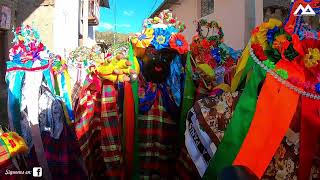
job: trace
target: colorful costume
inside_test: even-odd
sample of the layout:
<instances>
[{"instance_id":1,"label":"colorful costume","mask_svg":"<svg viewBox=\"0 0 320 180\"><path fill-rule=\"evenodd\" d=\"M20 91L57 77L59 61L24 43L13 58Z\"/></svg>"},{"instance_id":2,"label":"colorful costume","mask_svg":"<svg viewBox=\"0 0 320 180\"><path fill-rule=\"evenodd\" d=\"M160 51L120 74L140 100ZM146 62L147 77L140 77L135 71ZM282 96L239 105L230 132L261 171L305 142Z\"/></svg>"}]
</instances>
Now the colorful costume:
<instances>
[{"instance_id":1,"label":"colorful costume","mask_svg":"<svg viewBox=\"0 0 320 180\"><path fill-rule=\"evenodd\" d=\"M135 141L135 157L137 164L135 164L134 177L142 179L171 179L175 176L174 169L179 145L178 137L180 108L182 103L184 76L184 66L183 55L188 52L188 44L181 33L184 29L184 25L179 22L169 10L165 10L157 17L145 21L144 29L142 33L131 38L134 52L140 67L140 71L138 85L134 92L138 94L138 112L136 122L136 131L137 135ZM132 57L133 61L136 58Z\"/></svg>"},{"instance_id":2,"label":"colorful costume","mask_svg":"<svg viewBox=\"0 0 320 180\"><path fill-rule=\"evenodd\" d=\"M48 179L55 178L62 176L70 178L82 177L86 177L85 173L78 162L79 158L79 149L75 138L66 123L70 123L74 118L71 105L70 83L68 83L68 75L64 68L61 58L51 53L41 42L38 32L28 26L16 28L15 35L14 44L10 52L10 61L7 62L7 68L6 81L9 88L8 93L9 121L11 129L15 131L24 138L30 151L26 157L27 163L27 168L39 166L43 168L43 176ZM57 144L62 140L69 140L68 144ZM70 167L76 167L79 169L73 169ZM54 145L55 148L49 147Z\"/></svg>"},{"instance_id":3,"label":"colorful costume","mask_svg":"<svg viewBox=\"0 0 320 180\"><path fill-rule=\"evenodd\" d=\"M295 27L294 21L290 21L283 27L281 22L273 19L254 29L250 42L237 66L236 73L231 86L231 91L233 92L245 85L234 111L231 119L226 119L222 122L215 120L212 124L211 118L205 119L206 123L195 128L201 130L200 136L209 136L210 140L200 139L200 143L212 151L213 155L207 163L208 167L203 175L203 179L215 179L220 172L225 168L232 165L242 165L247 167L262 179L319 179L319 150L318 146L319 134L319 101L320 97L319 84L319 40L314 35L313 38L302 36L298 33L303 40L299 39L298 35L292 33L288 27ZM218 131L214 131L216 124L225 124L226 126ZM219 141L211 135L220 136ZM298 27L297 32L306 31ZM299 1L295 1L292 5L302 3ZM223 108L224 113L228 110ZM210 142L214 145L209 147ZM211 130L204 127L209 126ZM201 176L203 171L199 171Z\"/></svg>"}]
</instances>

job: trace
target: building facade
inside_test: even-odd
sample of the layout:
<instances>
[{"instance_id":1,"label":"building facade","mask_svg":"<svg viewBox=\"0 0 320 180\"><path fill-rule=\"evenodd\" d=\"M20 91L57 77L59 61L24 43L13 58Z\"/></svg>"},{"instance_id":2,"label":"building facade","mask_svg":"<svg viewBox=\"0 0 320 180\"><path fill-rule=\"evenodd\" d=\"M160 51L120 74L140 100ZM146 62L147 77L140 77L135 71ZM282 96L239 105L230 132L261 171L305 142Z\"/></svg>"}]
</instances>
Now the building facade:
<instances>
[{"instance_id":1,"label":"building facade","mask_svg":"<svg viewBox=\"0 0 320 180\"><path fill-rule=\"evenodd\" d=\"M55 53L66 57L70 51L81 45L90 46L95 45L94 29L99 23L100 17L99 12L101 6L105 7L109 7L109 3L108 0L0 0L0 119L0 123L2 126L6 126L7 118L7 112L6 108L7 100L7 95L5 79L6 66L6 62L8 59L9 51L13 37L12 29L18 26L25 25L30 25L39 31L41 40L49 49Z\"/></svg>"},{"instance_id":2,"label":"building facade","mask_svg":"<svg viewBox=\"0 0 320 180\"><path fill-rule=\"evenodd\" d=\"M254 27L271 17L274 17L282 20L286 17L289 6L291 0L165 0L161 6L151 15L154 16L164 9L168 8L174 11L180 20L186 23L187 29L184 33L190 43L193 36L196 32L196 21L203 18L209 21L214 20L218 22L222 27L225 34L224 40L227 44L236 49L242 49L247 43L250 37L251 31ZM266 16L266 11L272 9Z\"/></svg>"}]
</instances>

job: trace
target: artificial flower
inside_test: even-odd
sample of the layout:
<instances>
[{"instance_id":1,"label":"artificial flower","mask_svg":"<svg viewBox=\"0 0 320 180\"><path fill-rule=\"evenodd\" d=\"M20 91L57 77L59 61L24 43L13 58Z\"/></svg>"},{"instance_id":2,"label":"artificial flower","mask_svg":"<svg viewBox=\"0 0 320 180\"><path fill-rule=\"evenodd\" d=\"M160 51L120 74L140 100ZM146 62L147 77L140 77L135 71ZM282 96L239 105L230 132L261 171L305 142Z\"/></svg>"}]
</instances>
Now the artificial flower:
<instances>
[{"instance_id":1,"label":"artificial flower","mask_svg":"<svg viewBox=\"0 0 320 180\"><path fill-rule=\"evenodd\" d=\"M263 64L266 66L270 69L275 69L275 63L269 60L265 60L267 61L263 61Z\"/></svg>"},{"instance_id":2,"label":"artificial flower","mask_svg":"<svg viewBox=\"0 0 320 180\"><path fill-rule=\"evenodd\" d=\"M217 64L220 64L222 60L220 53L220 52L219 48L215 48L211 50L211 54L212 56L215 60Z\"/></svg>"},{"instance_id":3,"label":"artificial flower","mask_svg":"<svg viewBox=\"0 0 320 180\"><path fill-rule=\"evenodd\" d=\"M290 43L290 44L286 49L284 53L285 58L289 59L291 61L295 59L299 54L298 53L294 48L292 43Z\"/></svg>"},{"instance_id":4,"label":"artificial flower","mask_svg":"<svg viewBox=\"0 0 320 180\"><path fill-rule=\"evenodd\" d=\"M289 43L285 34L281 34L283 35L280 35L276 37L272 46L273 48L279 50L281 53L281 49L285 43Z\"/></svg>"},{"instance_id":5,"label":"artificial flower","mask_svg":"<svg viewBox=\"0 0 320 180\"><path fill-rule=\"evenodd\" d=\"M288 80L288 72L283 69L277 69L276 72L280 77L286 80L287 78Z\"/></svg>"},{"instance_id":6,"label":"artificial flower","mask_svg":"<svg viewBox=\"0 0 320 180\"><path fill-rule=\"evenodd\" d=\"M190 46L190 48L192 52L193 55L199 55L200 54L200 50L198 44L196 42L192 42Z\"/></svg>"},{"instance_id":7,"label":"artificial flower","mask_svg":"<svg viewBox=\"0 0 320 180\"><path fill-rule=\"evenodd\" d=\"M180 31L173 26L168 26L166 30L170 32L171 34L174 33L175 34L179 32Z\"/></svg>"},{"instance_id":8,"label":"artificial flower","mask_svg":"<svg viewBox=\"0 0 320 180\"><path fill-rule=\"evenodd\" d=\"M257 27L253 29L252 34L253 35L257 34L260 30L260 26L257 26Z\"/></svg>"},{"instance_id":9,"label":"artificial flower","mask_svg":"<svg viewBox=\"0 0 320 180\"><path fill-rule=\"evenodd\" d=\"M183 35L179 33L180 34L175 34L171 36L170 43L170 47L177 50L180 54L186 54L184 53L188 52L188 43Z\"/></svg>"},{"instance_id":10,"label":"artificial flower","mask_svg":"<svg viewBox=\"0 0 320 180\"><path fill-rule=\"evenodd\" d=\"M156 50L164 49L162 48L167 48L169 46L169 42L171 35L172 34L168 31L164 29L160 28L156 28L155 30L154 28L154 34L153 32L154 37L152 41L151 40L151 44L155 47Z\"/></svg>"},{"instance_id":11,"label":"artificial flower","mask_svg":"<svg viewBox=\"0 0 320 180\"><path fill-rule=\"evenodd\" d=\"M268 43L272 44L273 43L275 34L280 30L278 26L275 26L273 29L269 29L267 33L267 37Z\"/></svg>"},{"instance_id":12,"label":"artificial flower","mask_svg":"<svg viewBox=\"0 0 320 180\"><path fill-rule=\"evenodd\" d=\"M203 39L200 43L202 47L206 49L210 48L211 44L210 43L207 39Z\"/></svg>"},{"instance_id":13,"label":"artificial flower","mask_svg":"<svg viewBox=\"0 0 320 180\"><path fill-rule=\"evenodd\" d=\"M309 68L316 66L319 63L320 59L320 53L319 49L316 48L312 49L314 48L309 48L308 51L308 55L307 53L304 57L304 62L306 67Z\"/></svg>"},{"instance_id":14,"label":"artificial flower","mask_svg":"<svg viewBox=\"0 0 320 180\"><path fill-rule=\"evenodd\" d=\"M132 44L133 43L135 47L142 48L146 48L150 45L153 38L153 29L151 28L146 28L142 34L137 34L137 36L133 37L131 40Z\"/></svg>"},{"instance_id":15,"label":"artificial flower","mask_svg":"<svg viewBox=\"0 0 320 180\"><path fill-rule=\"evenodd\" d=\"M320 83L317 83L315 86L315 90L319 95L320 93Z\"/></svg>"},{"instance_id":16,"label":"artificial flower","mask_svg":"<svg viewBox=\"0 0 320 180\"><path fill-rule=\"evenodd\" d=\"M268 59L266 55L265 56L263 48L260 44L256 43L254 44L251 45L251 46L255 54L260 61L264 61Z\"/></svg>"}]
</instances>

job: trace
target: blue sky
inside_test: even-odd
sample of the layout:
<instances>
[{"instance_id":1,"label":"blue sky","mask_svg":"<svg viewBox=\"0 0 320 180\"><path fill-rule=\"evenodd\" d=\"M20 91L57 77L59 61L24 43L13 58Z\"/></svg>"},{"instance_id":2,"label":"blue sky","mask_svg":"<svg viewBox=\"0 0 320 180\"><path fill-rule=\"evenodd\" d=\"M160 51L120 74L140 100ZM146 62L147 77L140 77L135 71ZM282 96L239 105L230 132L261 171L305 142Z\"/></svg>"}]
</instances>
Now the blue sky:
<instances>
[{"instance_id":1,"label":"blue sky","mask_svg":"<svg viewBox=\"0 0 320 180\"><path fill-rule=\"evenodd\" d=\"M115 31L121 33L128 33L132 32L135 33L141 31L142 27L143 20L151 15L153 11L155 11L164 0L109 0L110 5L110 9L104 8L100 8L100 23L98 27L97 26L97 31L103 32L108 31ZM116 16L116 22L115 21Z\"/></svg>"}]
</instances>

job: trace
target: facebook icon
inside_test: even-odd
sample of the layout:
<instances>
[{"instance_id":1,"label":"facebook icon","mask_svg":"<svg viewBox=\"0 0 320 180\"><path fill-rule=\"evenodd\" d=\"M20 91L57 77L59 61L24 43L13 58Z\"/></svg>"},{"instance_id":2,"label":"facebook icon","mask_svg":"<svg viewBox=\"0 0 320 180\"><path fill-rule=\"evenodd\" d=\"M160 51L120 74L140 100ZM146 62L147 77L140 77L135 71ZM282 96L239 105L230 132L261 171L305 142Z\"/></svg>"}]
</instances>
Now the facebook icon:
<instances>
[{"instance_id":1,"label":"facebook icon","mask_svg":"<svg viewBox=\"0 0 320 180\"><path fill-rule=\"evenodd\" d=\"M42 168L40 167L33 167L33 177L42 177Z\"/></svg>"}]
</instances>

